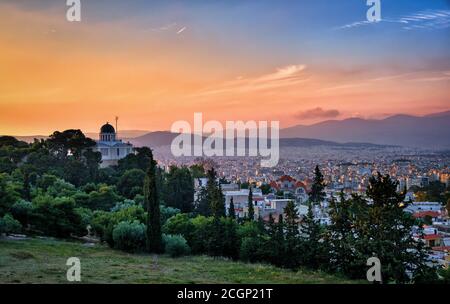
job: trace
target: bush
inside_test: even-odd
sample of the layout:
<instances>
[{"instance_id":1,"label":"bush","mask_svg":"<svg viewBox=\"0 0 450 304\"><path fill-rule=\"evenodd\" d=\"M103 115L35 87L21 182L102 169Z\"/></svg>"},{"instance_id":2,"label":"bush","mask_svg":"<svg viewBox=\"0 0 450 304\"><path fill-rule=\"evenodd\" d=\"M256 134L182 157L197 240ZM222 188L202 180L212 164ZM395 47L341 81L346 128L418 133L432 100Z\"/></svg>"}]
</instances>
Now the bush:
<instances>
[{"instance_id":1,"label":"bush","mask_svg":"<svg viewBox=\"0 0 450 304\"><path fill-rule=\"evenodd\" d=\"M0 233L20 233L22 229L22 226L19 221L15 220L10 214L6 214L3 218L0 218Z\"/></svg>"},{"instance_id":2,"label":"bush","mask_svg":"<svg viewBox=\"0 0 450 304\"><path fill-rule=\"evenodd\" d=\"M165 246L165 253L169 254L172 257L179 257L181 256L190 254L190 248L187 243L186 239L180 235L163 235L163 239Z\"/></svg>"},{"instance_id":3,"label":"bush","mask_svg":"<svg viewBox=\"0 0 450 304\"><path fill-rule=\"evenodd\" d=\"M162 228L164 233L172 235L181 235L187 240L190 245L194 234L195 227L190 218L188 214L183 213L179 213L167 220L167 221Z\"/></svg>"},{"instance_id":4,"label":"bush","mask_svg":"<svg viewBox=\"0 0 450 304\"><path fill-rule=\"evenodd\" d=\"M29 219L32 213L32 209L33 209L32 203L21 199L12 205L11 209L11 213L13 217L19 221L23 226L25 226L29 223Z\"/></svg>"},{"instance_id":5,"label":"bush","mask_svg":"<svg viewBox=\"0 0 450 304\"><path fill-rule=\"evenodd\" d=\"M30 221L33 227L45 235L64 238L69 238L72 234L79 235L83 235L85 232L85 227L82 226L82 220L80 215L76 211L75 201L71 198L63 197L59 197L55 198L48 195L38 195L33 201L33 209L31 219Z\"/></svg>"},{"instance_id":6,"label":"bush","mask_svg":"<svg viewBox=\"0 0 450 304\"><path fill-rule=\"evenodd\" d=\"M252 237L247 237L242 240L240 251L240 257L243 261L252 262L252 263L256 262L260 262L264 261L264 255L263 250L265 246L265 244L263 240L259 237L254 238Z\"/></svg>"},{"instance_id":7,"label":"bush","mask_svg":"<svg viewBox=\"0 0 450 304\"><path fill-rule=\"evenodd\" d=\"M146 238L145 230L145 225L136 220L132 222L121 222L115 226L112 233L112 237L114 242L114 246L115 248L129 252L135 252L143 250L145 246Z\"/></svg>"}]
</instances>

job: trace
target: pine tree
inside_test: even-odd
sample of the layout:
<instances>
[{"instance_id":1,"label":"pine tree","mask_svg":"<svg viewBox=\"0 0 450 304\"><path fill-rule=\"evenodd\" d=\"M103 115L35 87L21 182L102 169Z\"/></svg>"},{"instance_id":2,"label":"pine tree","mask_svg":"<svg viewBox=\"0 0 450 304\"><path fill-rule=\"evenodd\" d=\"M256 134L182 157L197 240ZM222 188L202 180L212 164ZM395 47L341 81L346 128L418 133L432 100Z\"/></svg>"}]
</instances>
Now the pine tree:
<instances>
[{"instance_id":1,"label":"pine tree","mask_svg":"<svg viewBox=\"0 0 450 304\"><path fill-rule=\"evenodd\" d=\"M231 197L229 207L228 213L228 217L234 220L235 219L236 219L235 209L233 197Z\"/></svg>"},{"instance_id":2,"label":"pine tree","mask_svg":"<svg viewBox=\"0 0 450 304\"><path fill-rule=\"evenodd\" d=\"M301 252L300 256L302 264L308 267L313 269L324 268L328 263L327 252L324 243L322 228L319 222L314 218L313 209L312 203L310 201L308 209L308 213L304 216L300 225L300 242Z\"/></svg>"},{"instance_id":3,"label":"pine tree","mask_svg":"<svg viewBox=\"0 0 450 304\"><path fill-rule=\"evenodd\" d=\"M315 174L313 183L309 199L314 203L320 203L324 200L325 196L326 196L324 191L325 187L325 184L323 176L320 170L318 165L316 165L314 174Z\"/></svg>"},{"instance_id":4,"label":"pine tree","mask_svg":"<svg viewBox=\"0 0 450 304\"><path fill-rule=\"evenodd\" d=\"M153 160L153 156L151 152L150 157L150 162L145 179L144 184L144 201L147 207L148 216L147 217L147 248L148 252L155 253L163 253L163 248L160 217L160 209L159 198L157 189L156 185L157 181L156 170L157 170L156 161Z\"/></svg>"},{"instance_id":5,"label":"pine tree","mask_svg":"<svg viewBox=\"0 0 450 304\"><path fill-rule=\"evenodd\" d=\"M355 195L352 200L346 199L343 192L341 192L339 203L333 196L330 202L330 206L329 213L331 221L327 235L330 254L330 267L332 271L343 273L351 277L356 277L360 276L361 269L360 268L361 261L357 261L357 252L355 252L356 240L355 219L360 218L360 214L357 213L359 208L355 208L356 205L364 206L366 202L361 202L360 197Z\"/></svg>"},{"instance_id":6,"label":"pine tree","mask_svg":"<svg viewBox=\"0 0 450 304\"><path fill-rule=\"evenodd\" d=\"M299 265L299 253L300 247L299 230L299 226L298 224L299 218L296 207L293 201L289 201L286 206L284 210L285 215L286 219L285 224L286 231L285 238L285 246L284 263L285 267L293 269L297 268Z\"/></svg>"},{"instance_id":7,"label":"pine tree","mask_svg":"<svg viewBox=\"0 0 450 304\"><path fill-rule=\"evenodd\" d=\"M253 195L251 185L249 188L248 205L248 219L251 221L253 221L255 216L254 210Z\"/></svg>"},{"instance_id":8,"label":"pine tree","mask_svg":"<svg viewBox=\"0 0 450 304\"><path fill-rule=\"evenodd\" d=\"M404 194L396 192L398 182L392 181L389 175L383 175L379 174L370 178L367 192L367 196L372 200L372 204L367 204L367 212L363 218L362 223L358 225L360 237L359 240L364 240L364 249L360 249L368 258L372 256L378 257L382 263L382 274L383 282L391 282L402 283L411 281L407 274L412 272L413 278L422 276L426 273L431 273L435 271L426 265L427 248L422 244L414 239L411 232L415 222L414 218L404 212L404 208L409 204L404 202Z\"/></svg>"}]
</instances>

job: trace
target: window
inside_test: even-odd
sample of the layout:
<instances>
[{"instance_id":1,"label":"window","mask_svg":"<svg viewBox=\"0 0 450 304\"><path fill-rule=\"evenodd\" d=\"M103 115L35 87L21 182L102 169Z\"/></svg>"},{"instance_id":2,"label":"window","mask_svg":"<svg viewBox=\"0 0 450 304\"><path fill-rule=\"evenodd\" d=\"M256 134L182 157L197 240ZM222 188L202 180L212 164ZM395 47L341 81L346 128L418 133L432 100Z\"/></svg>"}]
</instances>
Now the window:
<instances>
[{"instance_id":1,"label":"window","mask_svg":"<svg viewBox=\"0 0 450 304\"><path fill-rule=\"evenodd\" d=\"M117 156L120 156L120 148L117 148Z\"/></svg>"}]
</instances>

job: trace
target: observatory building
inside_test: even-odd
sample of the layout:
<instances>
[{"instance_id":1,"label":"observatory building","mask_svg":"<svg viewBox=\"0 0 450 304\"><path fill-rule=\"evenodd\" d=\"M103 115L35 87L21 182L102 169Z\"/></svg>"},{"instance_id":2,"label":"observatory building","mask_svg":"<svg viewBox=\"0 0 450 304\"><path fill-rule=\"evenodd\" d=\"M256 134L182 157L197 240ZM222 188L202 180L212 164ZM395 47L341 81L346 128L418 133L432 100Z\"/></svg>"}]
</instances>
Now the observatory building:
<instances>
[{"instance_id":1,"label":"observatory building","mask_svg":"<svg viewBox=\"0 0 450 304\"><path fill-rule=\"evenodd\" d=\"M117 138L117 134L116 130L112 125L108 123L108 122L101 127L99 137L95 150L101 153L102 159L101 167L106 167L114 165L117 165L119 159L121 159L134 152L133 147L131 143L125 143ZM116 122L116 127L117 129L117 120Z\"/></svg>"}]
</instances>

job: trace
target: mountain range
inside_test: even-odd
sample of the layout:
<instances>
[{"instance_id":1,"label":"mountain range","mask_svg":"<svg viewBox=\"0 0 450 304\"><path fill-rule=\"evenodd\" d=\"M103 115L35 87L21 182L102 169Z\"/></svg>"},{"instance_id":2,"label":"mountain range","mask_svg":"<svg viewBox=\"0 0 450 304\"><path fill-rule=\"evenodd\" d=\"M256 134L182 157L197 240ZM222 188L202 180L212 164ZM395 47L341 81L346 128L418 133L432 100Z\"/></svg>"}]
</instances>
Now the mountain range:
<instances>
[{"instance_id":1,"label":"mountain range","mask_svg":"<svg viewBox=\"0 0 450 304\"><path fill-rule=\"evenodd\" d=\"M450 111L447 111L424 116L396 115L377 120L371 119L352 118L341 120L330 120L311 125L299 125L280 130L280 138L311 138L323 140L333 141L341 143L350 142L366 142L374 144L389 145L396 145L408 147L433 148L436 149L446 149L450 148Z\"/></svg>"},{"instance_id":2,"label":"mountain range","mask_svg":"<svg viewBox=\"0 0 450 304\"><path fill-rule=\"evenodd\" d=\"M298 125L280 130L280 146L299 146L303 147L312 146L337 146L341 145L352 146L368 146L372 145L397 146L438 149L450 149L450 111L446 111L423 116L401 115L396 115L381 119L372 119L352 118L341 120L329 120L311 125ZM152 132L141 130L120 130L119 135L124 141L128 141L137 146L148 146L153 147L168 146L178 134L167 131ZM45 136L17 136L18 139L30 142L35 138L45 138ZM86 133L87 137L98 139L98 133Z\"/></svg>"}]
</instances>

